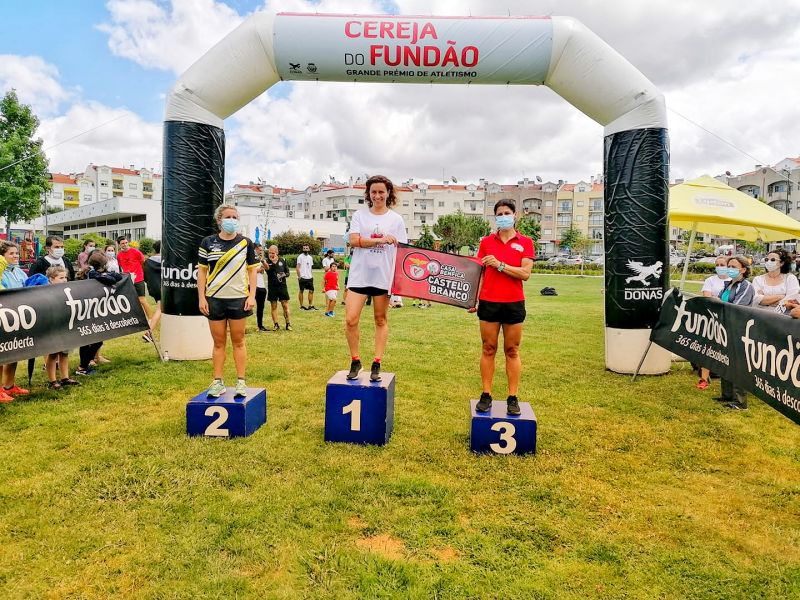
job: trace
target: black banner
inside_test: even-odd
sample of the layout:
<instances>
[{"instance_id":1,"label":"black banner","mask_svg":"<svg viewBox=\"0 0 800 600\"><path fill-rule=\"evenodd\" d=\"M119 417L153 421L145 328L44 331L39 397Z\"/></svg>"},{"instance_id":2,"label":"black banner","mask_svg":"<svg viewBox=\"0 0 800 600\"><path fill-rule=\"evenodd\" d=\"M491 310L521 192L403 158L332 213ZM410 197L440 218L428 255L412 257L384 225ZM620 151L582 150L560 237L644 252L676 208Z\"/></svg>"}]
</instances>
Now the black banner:
<instances>
[{"instance_id":1,"label":"black banner","mask_svg":"<svg viewBox=\"0 0 800 600\"><path fill-rule=\"evenodd\" d=\"M115 286L106 286L95 280L78 281L61 284L38 286L0 292L0 355L3 363L14 362L76 348L97 342L147 330L148 324L130 277L126 277Z\"/></svg>"},{"instance_id":2,"label":"black banner","mask_svg":"<svg viewBox=\"0 0 800 600\"><path fill-rule=\"evenodd\" d=\"M605 167L605 312L606 326L624 329L638 329L650 327L655 323L664 293L669 285L668 236L668 173L669 159L667 130L662 128L623 131L605 137Z\"/></svg>"},{"instance_id":3,"label":"black banner","mask_svg":"<svg viewBox=\"0 0 800 600\"><path fill-rule=\"evenodd\" d=\"M692 362L702 366L745 389L796 423L800 424L800 321L769 311L735 305L704 297L686 299L675 288L666 296L656 325L651 334L651 340L660 346Z\"/></svg>"},{"instance_id":4,"label":"black banner","mask_svg":"<svg viewBox=\"0 0 800 600\"><path fill-rule=\"evenodd\" d=\"M223 200L225 141L224 131L214 126L199 123L166 121L164 131L164 171L162 217L162 311L171 315L199 315L197 288L197 255L201 239L218 231L212 217L214 210Z\"/></svg>"}]
</instances>

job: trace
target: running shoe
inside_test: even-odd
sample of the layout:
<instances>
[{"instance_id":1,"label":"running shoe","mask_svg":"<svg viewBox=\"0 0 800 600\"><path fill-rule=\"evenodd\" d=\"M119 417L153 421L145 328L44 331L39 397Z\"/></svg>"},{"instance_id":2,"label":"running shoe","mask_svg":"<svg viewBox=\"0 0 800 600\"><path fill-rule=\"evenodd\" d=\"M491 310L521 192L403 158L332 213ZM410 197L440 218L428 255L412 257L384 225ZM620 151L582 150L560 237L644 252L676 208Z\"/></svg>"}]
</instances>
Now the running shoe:
<instances>
[{"instance_id":1,"label":"running shoe","mask_svg":"<svg viewBox=\"0 0 800 600\"><path fill-rule=\"evenodd\" d=\"M492 403L492 398L491 394L486 392L482 392L479 401L476 406L476 411L482 413L487 412L490 410Z\"/></svg>"},{"instance_id":2,"label":"running shoe","mask_svg":"<svg viewBox=\"0 0 800 600\"><path fill-rule=\"evenodd\" d=\"M6 394L14 396L27 395L31 392L27 389L21 388L15 384L10 388L3 387L3 390Z\"/></svg>"},{"instance_id":3,"label":"running shoe","mask_svg":"<svg viewBox=\"0 0 800 600\"><path fill-rule=\"evenodd\" d=\"M278 323L274 323L273 327L273 331L279 331L280 329L280 327Z\"/></svg>"},{"instance_id":4,"label":"running shoe","mask_svg":"<svg viewBox=\"0 0 800 600\"><path fill-rule=\"evenodd\" d=\"M705 379L701 378L696 385L696 389L704 390L708 388L709 386L709 381Z\"/></svg>"},{"instance_id":5,"label":"running shoe","mask_svg":"<svg viewBox=\"0 0 800 600\"><path fill-rule=\"evenodd\" d=\"M749 408L745 405L738 402L734 401L726 404L724 406L729 409L736 410L746 410Z\"/></svg>"},{"instance_id":6,"label":"running shoe","mask_svg":"<svg viewBox=\"0 0 800 600\"><path fill-rule=\"evenodd\" d=\"M507 399L507 415L517 416L521 414L521 411L517 397L513 395L509 395Z\"/></svg>"},{"instance_id":7,"label":"running shoe","mask_svg":"<svg viewBox=\"0 0 800 600\"><path fill-rule=\"evenodd\" d=\"M7 394L1 389L0 390L0 403L9 403L13 401L14 397Z\"/></svg>"},{"instance_id":8,"label":"running shoe","mask_svg":"<svg viewBox=\"0 0 800 600\"><path fill-rule=\"evenodd\" d=\"M60 382L62 386L77 386L81 385L80 382L74 379L68 377L66 378L61 378Z\"/></svg>"},{"instance_id":9,"label":"running shoe","mask_svg":"<svg viewBox=\"0 0 800 600\"><path fill-rule=\"evenodd\" d=\"M285 330L288 331L293 331L293 329L290 323L286 323ZM280 328L278 326L278 328L276 330ZM276 326L277 328L277 323Z\"/></svg>"},{"instance_id":10,"label":"running shoe","mask_svg":"<svg viewBox=\"0 0 800 600\"><path fill-rule=\"evenodd\" d=\"M263 332L270 331L262 325L260 326L258 326L258 331Z\"/></svg>"},{"instance_id":11,"label":"running shoe","mask_svg":"<svg viewBox=\"0 0 800 600\"><path fill-rule=\"evenodd\" d=\"M311 310L316 311L319 309L315 306L311 306L306 310Z\"/></svg>"},{"instance_id":12,"label":"running shoe","mask_svg":"<svg viewBox=\"0 0 800 600\"><path fill-rule=\"evenodd\" d=\"M381 363L376 361L372 363L371 367L370 382L377 382L381 381L380 368L381 370Z\"/></svg>"},{"instance_id":13,"label":"running shoe","mask_svg":"<svg viewBox=\"0 0 800 600\"><path fill-rule=\"evenodd\" d=\"M244 379L238 379L235 387L234 396L237 397L245 397L247 394L247 387Z\"/></svg>"},{"instance_id":14,"label":"running shoe","mask_svg":"<svg viewBox=\"0 0 800 600\"><path fill-rule=\"evenodd\" d=\"M95 369L91 367L85 367L87 368L79 367L75 370L75 375L85 376L89 376L94 374L95 373Z\"/></svg>"},{"instance_id":15,"label":"running shoe","mask_svg":"<svg viewBox=\"0 0 800 600\"><path fill-rule=\"evenodd\" d=\"M222 379L215 379L210 386L207 391L207 397L212 398L217 398L226 392L226 387Z\"/></svg>"},{"instance_id":16,"label":"running shoe","mask_svg":"<svg viewBox=\"0 0 800 600\"><path fill-rule=\"evenodd\" d=\"M362 364L360 360L352 360L351 363L350 370L346 377L349 380L353 380L357 379L360 372L362 368Z\"/></svg>"}]
</instances>

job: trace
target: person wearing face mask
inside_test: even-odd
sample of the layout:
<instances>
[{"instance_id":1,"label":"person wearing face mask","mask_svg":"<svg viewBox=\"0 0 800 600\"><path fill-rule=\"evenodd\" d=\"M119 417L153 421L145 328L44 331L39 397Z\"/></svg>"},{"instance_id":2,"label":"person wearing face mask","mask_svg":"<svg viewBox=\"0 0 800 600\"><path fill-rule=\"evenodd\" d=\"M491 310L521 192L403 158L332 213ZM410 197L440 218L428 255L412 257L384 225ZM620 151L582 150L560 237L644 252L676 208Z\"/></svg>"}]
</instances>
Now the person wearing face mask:
<instances>
[{"instance_id":1,"label":"person wearing face mask","mask_svg":"<svg viewBox=\"0 0 800 600\"><path fill-rule=\"evenodd\" d=\"M701 292L704 297L718 298L724 287L725 281L729 280L727 263L728 261L728 256L718 256L715 261L715 270L716 274L707 278L704 282ZM707 389L709 385L710 373L709 369L701 367L699 372L700 378L696 386L699 389L703 390Z\"/></svg>"},{"instance_id":2,"label":"person wearing face mask","mask_svg":"<svg viewBox=\"0 0 800 600\"><path fill-rule=\"evenodd\" d=\"M64 243L62 238L58 236L48 236L45 241L46 254L40 257L29 270L29 275L40 274L45 275L47 270L53 266L58 266L66 268L68 273L68 278L70 281L75 279L75 271L73 266L69 259L65 256Z\"/></svg>"},{"instance_id":3,"label":"person wearing face mask","mask_svg":"<svg viewBox=\"0 0 800 600\"><path fill-rule=\"evenodd\" d=\"M247 358L245 339L246 322L256 304L257 272L259 264L253 242L239 233L239 213L235 206L222 204L215 211L214 218L220 228L220 232L202 239L198 253L198 269L197 286L200 312L207 316L213 340L212 364L213 368L213 380L207 392L208 398L216 398L227 392L223 377L226 352L226 340L229 330L237 376L237 382L234 392L235 396L247 396L245 374Z\"/></svg>"},{"instance_id":4,"label":"person wearing face mask","mask_svg":"<svg viewBox=\"0 0 800 600\"><path fill-rule=\"evenodd\" d=\"M731 279L724 283L724 287L719 297L724 302L745 306L749 306L753 303L754 295L754 289L749 280L750 270L750 260L742 256L735 256L728 259L728 275ZM714 399L723 403L726 408L742 410L747 409L747 393L745 389L737 386L729 380L721 379L721 396Z\"/></svg>"},{"instance_id":5,"label":"person wearing face mask","mask_svg":"<svg viewBox=\"0 0 800 600\"><path fill-rule=\"evenodd\" d=\"M106 271L112 273L120 273L122 272L116 257L117 253L116 251L117 247L115 243L110 243L103 248L103 252L108 260Z\"/></svg>"},{"instance_id":6,"label":"person wearing face mask","mask_svg":"<svg viewBox=\"0 0 800 600\"><path fill-rule=\"evenodd\" d=\"M302 252L296 259L296 268L299 284L299 295L298 297L301 310L318 310L313 304L314 288L314 284L312 268L313 268L313 258L310 253L310 247L307 245L303 245ZM303 292L307 290L308 298L308 307L304 306L303 301Z\"/></svg>"},{"instance_id":7,"label":"person wearing face mask","mask_svg":"<svg viewBox=\"0 0 800 600\"><path fill-rule=\"evenodd\" d=\"M526 312L523 282L529 279L535 256L533 240L515 231L516 206L512 200L504 199L495 203L494 212L497 231L483 238L480 243L477 257L485 267L477 309L469 309L478 314L482 344L480 370L483 391L476 407L477 412L487 412L491 409L495 359L501 328L503 333L508 386L507 411L508 415L519 415L521 411L517 397L522 368L519 351Z\"/></svg>"},{"instance_id":8,"label":"person wearing face mask","mask_svg":"<svg viewBox=\"0 0 800 600\"><path fill-rule=\"evenodd\" d=\"M797 297L800 292L800 285L796 276L791 273L791 257L785 249L779 249L768 253L764 261L765 273L754 278L753 285L755 297L753 303L757 308L775 310L779 312L783 312L787 300Z\"/></svg>"},{"instance_id":9,"label":"person wearing face mask","mask_svg":"<svg viewBox=\"0 0 800 600\"><path fill-rule=\"evenodd\" d=\"M82 252L78 254L76 259L77 267L80 269L87 269L87 262L89 254L94 250L96 246L96 242L91 239L86 239L83 244Z\"/></svg>"},{"instance_id":10,"label":"person wearing face mask","mask_svg":"<svg viewBox=\"0 0 800 600\"><path fill-rule=\"evenodd\" d=\"M27 276L19 266L19 249L16 243L0 239L0 291L23 288ZM15 396L27 395L29 390L21 388L15 384L15 378L17 362L1 365L0 370L2 377L2 386L0 390L0 403L7 403L13 401Z\"/></svg>"}]
</instances>

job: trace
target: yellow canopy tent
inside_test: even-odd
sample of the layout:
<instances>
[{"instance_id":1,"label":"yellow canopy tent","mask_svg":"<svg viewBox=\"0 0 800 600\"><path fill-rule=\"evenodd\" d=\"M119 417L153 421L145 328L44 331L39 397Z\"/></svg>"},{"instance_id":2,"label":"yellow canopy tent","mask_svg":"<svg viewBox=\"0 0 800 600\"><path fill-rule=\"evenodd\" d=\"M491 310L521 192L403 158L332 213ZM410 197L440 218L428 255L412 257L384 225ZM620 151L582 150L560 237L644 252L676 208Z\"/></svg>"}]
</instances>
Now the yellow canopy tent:
<instances>
[{"instance_id":1,"label":"yellow canopy tent","mask_svg":"<svg viewBox=\"0 0 800 600\"><path fill-rule=\"evenodd\" d=\"M697 231L734 239L753 241L760 240L768 242L800 238L800 222L772 208L766 204L707 175L671 187L669 194L669 220L671 226L691 231L680 287L683 289L688 269L690 252Z\"/></svg>"}]
</instances>

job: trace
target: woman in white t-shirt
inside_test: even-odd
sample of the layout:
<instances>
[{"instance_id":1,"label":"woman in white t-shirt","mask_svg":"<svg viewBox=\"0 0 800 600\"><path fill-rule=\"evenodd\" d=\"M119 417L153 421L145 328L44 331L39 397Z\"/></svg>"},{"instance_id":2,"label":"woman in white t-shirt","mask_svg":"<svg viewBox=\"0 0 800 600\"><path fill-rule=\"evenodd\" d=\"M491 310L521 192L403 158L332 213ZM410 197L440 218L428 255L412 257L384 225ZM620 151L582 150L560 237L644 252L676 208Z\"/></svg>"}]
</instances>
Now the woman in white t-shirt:
<instances>
[{"instance_id":1,"label":"woman in white t-shirt","mask_svg":"<svg viewBox=\"0 0 800 600\"><path fill-rule=\"evenodd\" d=\"M703 297L719 298L720 293L723 291L725 282L729 280L727 264L729 257L724 255L716 257L715 264L715 270L716 274L706 279L701 290ZM709 384L710 373L709 369L701 367L699 372L700 378L696 386L699 389L704 390L708 388Z\"/></svg>"},{"instance_id":2,"label":"woman in white t-shirt","mask_svg":"<svg viewBox=\"0 0 800 600\"><path fill-rule=\"evenodd\" d=\"M366 181L365 201L369 208L361 208L353 215L348 234L348 242L354 250L348 276L345 319L347 340L351 356L351 364L347 379L356 379L362 367L359 352L360 330L359 325L361 313L367 298L372 298L375 326L375 357L371 367L370 381L380 381L381 360L388 340L388 326L387 315L397 242L407 243L407 233L402 217L390 209L397 201L393 184L387 177L376 175Z\"/></svg>"},{"instance_id":3,"label":"woman in white t-shirt","mask_svg":"<svg viewBox=\"0 0 800 600\"><path fill-rule=\"evenodd\" d=\"M762 309L769 309L783 312L784 305L787 300L796 298L800 292L800 284L796 276L790 272L792 263L791 258L786 250L780 249L768 253L764 261L766 273L755 277L752 283L755 294L753 306Z\"/></svg>"}]
</instances>

